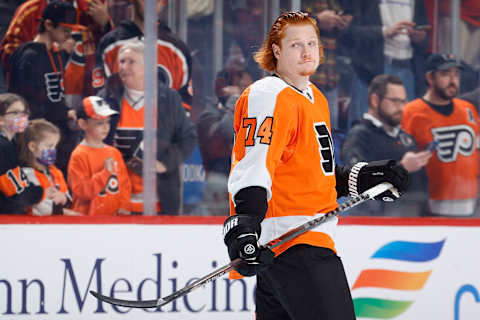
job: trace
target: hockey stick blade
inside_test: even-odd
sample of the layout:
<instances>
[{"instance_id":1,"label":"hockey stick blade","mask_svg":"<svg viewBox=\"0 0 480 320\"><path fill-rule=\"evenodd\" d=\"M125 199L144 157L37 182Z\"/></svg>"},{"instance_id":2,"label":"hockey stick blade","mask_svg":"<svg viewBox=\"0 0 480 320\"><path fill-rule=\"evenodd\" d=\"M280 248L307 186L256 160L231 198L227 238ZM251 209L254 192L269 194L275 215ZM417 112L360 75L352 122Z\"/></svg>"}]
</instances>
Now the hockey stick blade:
<instances>
[{"instance_id":1,"label":"hockey stick blade","mask_svg":"<svg viewBox=\"0 0 480 320\"><path fill-rule=\"evenodd\" d=\"M89 291L94 297L104 302L114 305L126 307L141 308L157 308L167 304L187 294L197 288L203 286L212 281L222 276L232 270L238 264L242 262L239 258L222 267L217 269L212 272L177 291L165 297L154 300L124 300L106 296L94 291ZM329 212L323 215L308 221L301 225L289 231L277 238L267 243L264 247L271 249L275 248L296 237L318 226L327 220L365 201L373 198L388 190L395 194L399 193L390 183L384 182L367 190L362 194L347 201L338 206L335 210Z\"/></svg>"}]
</instances>

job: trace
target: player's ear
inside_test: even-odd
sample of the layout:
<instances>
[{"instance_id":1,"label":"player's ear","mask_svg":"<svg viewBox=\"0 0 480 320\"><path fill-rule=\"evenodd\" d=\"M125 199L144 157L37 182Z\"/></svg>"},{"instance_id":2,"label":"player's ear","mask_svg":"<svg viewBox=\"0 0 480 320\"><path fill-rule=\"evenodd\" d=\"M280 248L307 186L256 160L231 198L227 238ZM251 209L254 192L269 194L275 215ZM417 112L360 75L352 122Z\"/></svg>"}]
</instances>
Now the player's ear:
<instances>
[{"instance_id":1,"label":"player's ear","mask_svg":"<svg viewBox=\"0 0 480 320\"><path fill-rule=\"evenodd\" d=\"M280 47L276 44L272 44L272 50L274 55L276 59L278 59L280 54Z\"/></svg>"}]
</instances>

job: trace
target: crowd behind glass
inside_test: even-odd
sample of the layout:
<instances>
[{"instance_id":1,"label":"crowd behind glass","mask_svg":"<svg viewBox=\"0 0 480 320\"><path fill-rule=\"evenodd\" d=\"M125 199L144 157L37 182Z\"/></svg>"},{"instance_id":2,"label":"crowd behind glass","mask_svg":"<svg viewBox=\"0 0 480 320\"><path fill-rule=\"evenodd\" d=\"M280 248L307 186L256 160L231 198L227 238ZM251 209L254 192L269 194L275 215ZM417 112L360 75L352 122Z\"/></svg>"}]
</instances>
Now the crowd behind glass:
<instances>
[{"instance_id":1,"label":"crowd behind glass","mask_svg":"<svg viewBox=\"0 0 480 320\"><path fill-rule=\"evenodd\" d=\"M158 214L183 215L228 215L229 203L227 185L233 139L233 120L236 100L249 85L267 74L258 68L253 58L273 20L284 10L303 10L317 19L325 60L311 79L329 100L336 163L380 160L386 157L400 161L412 176L412 189L402 200L392 204L373 202L351 211L352 215L381 216L431 216L472 217L480 214L477 202L480 88L480 5L479 1L399 0L296 0L158 0L158 80L156 181ZM144 83L143 0L70 0L75 11L72 18L64 7L51 9L49 0L0 1L4 7L0 30L2 60L0 78L0 124L6 148L0 151L18 153L19 167L2 169L0 183L17 183L11 192L2 190L5 199L24 187L22 214L115 215L142 214L142 156L148 148L143 143L144 92L151 89ZM447 142L443 131L432 128L430 134L435 142L425 140L418 128L425 125L417 117L422 102L435 114L442 101L453 101L448 92L468 102L454 100L453 104L467 109L468 119L464 122L442 124L456 136ZM94 133L100 134L112 156L105 156L89 177L82 165L86 145L92 147ZM44 97L34 84L39 78L46 87ZM104 132L87 123L93 119L105 127ZM33 53L37 61L33 66L26 62ZM40 73L45 64L54 71ZM453 114L439 110L440 115L451 118ZM48 49L36 50L40 42ZM21 99L3 94L16 93ZM369 135L368 130L378 130L377 134ZM0 212L8 214L8 208L0 208ZM362 154L362 144L367 152Z\"/></svg>"}]
</instances>

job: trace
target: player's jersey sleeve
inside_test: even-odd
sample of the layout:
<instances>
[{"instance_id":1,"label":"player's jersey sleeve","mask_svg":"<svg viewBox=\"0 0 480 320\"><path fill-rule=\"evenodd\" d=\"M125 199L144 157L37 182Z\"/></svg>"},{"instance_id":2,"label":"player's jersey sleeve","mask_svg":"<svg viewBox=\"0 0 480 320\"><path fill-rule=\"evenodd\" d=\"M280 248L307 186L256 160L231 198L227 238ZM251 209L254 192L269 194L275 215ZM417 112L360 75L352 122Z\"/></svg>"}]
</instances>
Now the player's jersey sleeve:
<instances>
[{"instance_id":1,"label":"player's jersey sleeve","mask_svg":"<svg viewBox=\"0 0 480 320\"><path fill-rule=\"evenodd\" d=\"M235 140L232 155L232 168L228 183L228 189L233 198L240 189L252 186L264 187L267 191L267 201L272 197L272 178L278 165L283 162L288 160L292 152L288 147L295 138L297 122L294 102L287 99L287 85L274 78L270 77L251 86L244 92L237 102L234 119Z\"/></svg>"}]
</instances>

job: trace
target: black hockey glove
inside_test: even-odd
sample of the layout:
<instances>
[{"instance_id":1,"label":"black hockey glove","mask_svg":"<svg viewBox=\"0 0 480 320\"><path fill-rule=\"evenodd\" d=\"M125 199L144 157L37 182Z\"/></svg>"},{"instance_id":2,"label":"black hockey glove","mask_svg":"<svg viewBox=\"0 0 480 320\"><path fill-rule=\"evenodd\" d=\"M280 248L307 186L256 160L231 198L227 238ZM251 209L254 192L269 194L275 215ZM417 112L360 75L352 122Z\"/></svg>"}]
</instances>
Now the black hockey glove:
<instances>
[{"instance_id":1,"label":"black hockey glove","mask_svg":"<svg viewBox=\"0 0 480 320\"><path fill-rule=\"evenodd\" d=\"M399 194L392 193L391 191L387 191L375 197L376 200L389 201L394 201L407 191L409 184L409 176L407 171L399 164L394 160L382 160L368 163L364 162L359 162L352 167L349 174L348 182L349 194L352 196L356 196L373 187L383 182L389 182L397 189Z\"/></svg>"},{"instance_id":2,"label":"black hockey glove","mask_svg":"<svg viewBox=\"0 0 480 320\"><path fill-rule=\"evenodd\" d=\"M272 263L274 258L274 253L270 250L266 248L260 248L258 244L258 239L261 232L260 219L254 215L238 214L228 217L224 224L224 241L228 248L228 251L231 261L241 257L241 263L233 268L243 276L253 276L265 269Z\"/></svg>"}]
</instances>

